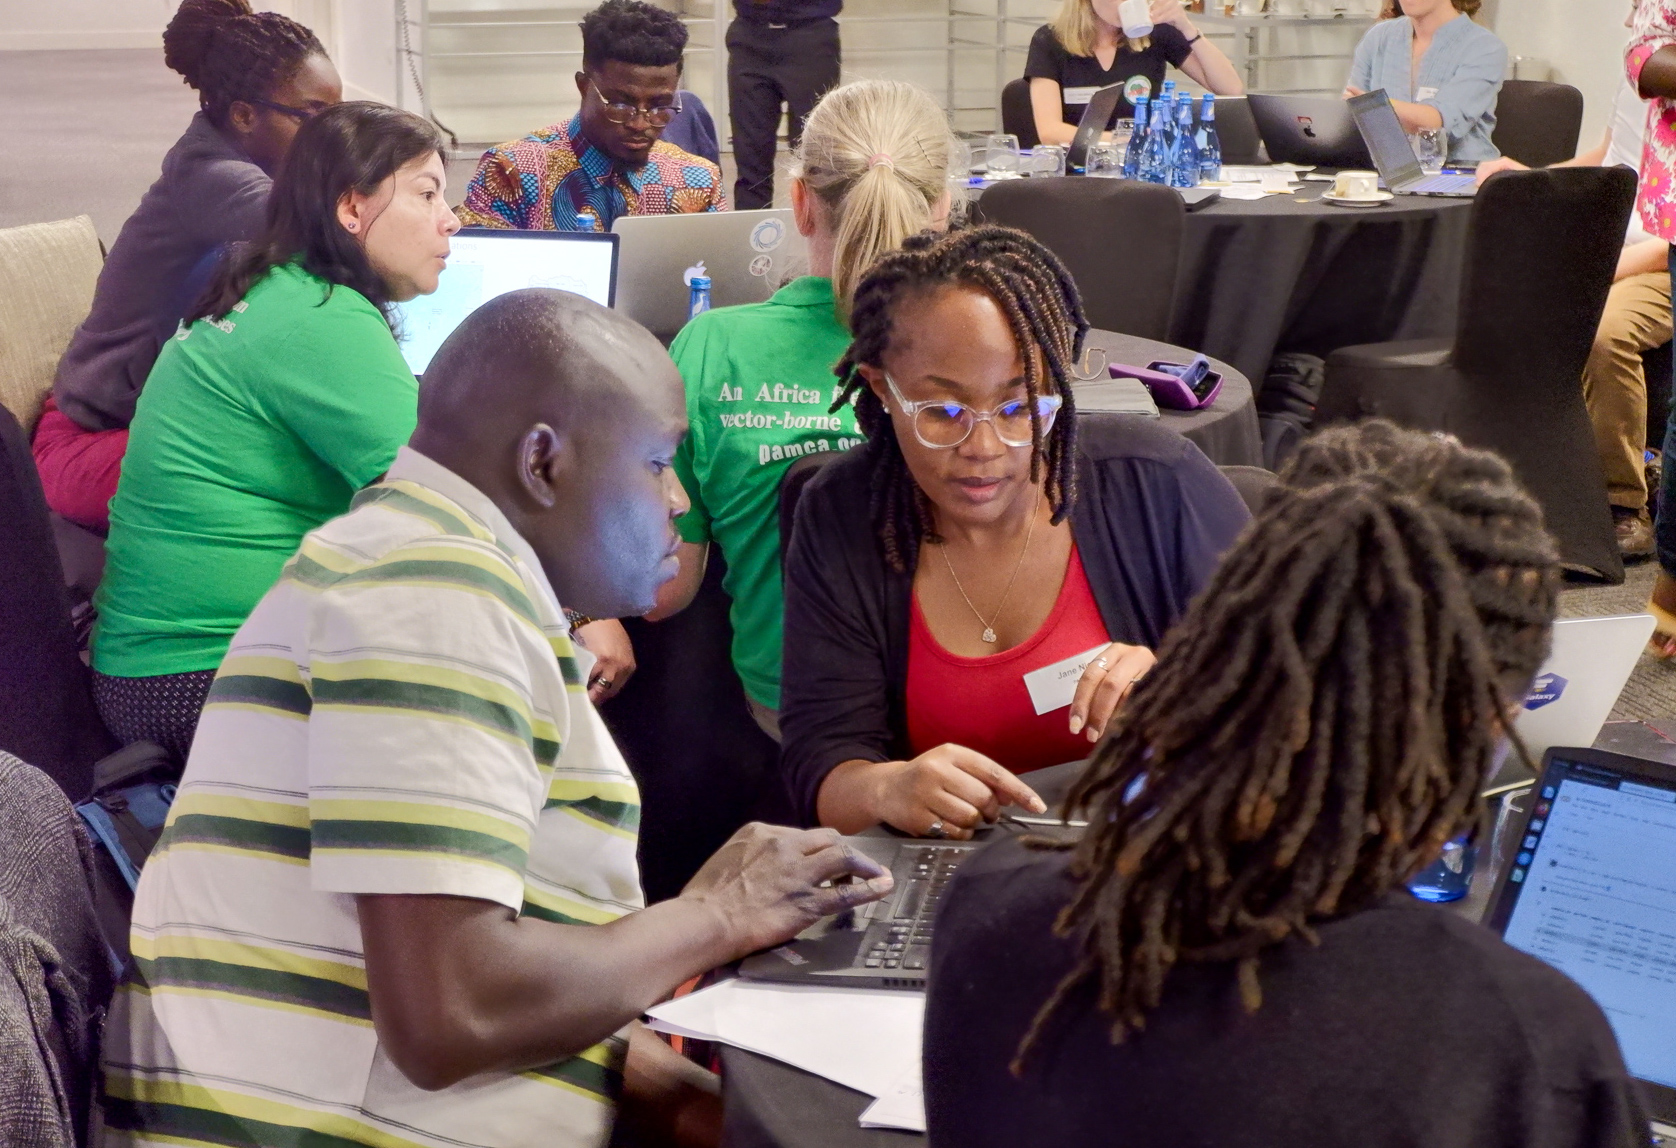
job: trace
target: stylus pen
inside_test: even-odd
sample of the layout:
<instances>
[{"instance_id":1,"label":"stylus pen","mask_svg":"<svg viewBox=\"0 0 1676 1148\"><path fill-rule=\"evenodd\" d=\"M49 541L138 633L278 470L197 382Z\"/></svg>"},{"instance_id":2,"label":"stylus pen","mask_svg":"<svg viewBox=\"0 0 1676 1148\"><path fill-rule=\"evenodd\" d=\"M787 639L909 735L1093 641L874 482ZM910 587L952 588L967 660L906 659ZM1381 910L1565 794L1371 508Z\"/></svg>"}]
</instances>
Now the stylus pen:
<instances>
[{"instance_id":1,"label":"stylus pen","mask_svg":"<svg viewBox=\"0 0 1676 1148\"><path fill-rule=\"evenodd\" d=\"M1000 815L999 820L1004 822L1032 827L1070 827L1079 828L1088 826L1087 820L1074 820L1066 821L1056 818L1021 815L1015 815L1003 811Z\"/></svg>"}]
</instances>

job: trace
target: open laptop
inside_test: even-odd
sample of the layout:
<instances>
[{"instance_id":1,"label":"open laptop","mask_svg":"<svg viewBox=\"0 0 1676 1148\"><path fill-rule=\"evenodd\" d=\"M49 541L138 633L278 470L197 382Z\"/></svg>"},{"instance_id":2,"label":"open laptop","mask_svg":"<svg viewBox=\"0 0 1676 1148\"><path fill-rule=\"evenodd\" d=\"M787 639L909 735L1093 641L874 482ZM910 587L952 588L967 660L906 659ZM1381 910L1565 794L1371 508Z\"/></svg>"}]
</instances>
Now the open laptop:
<instances>
[{"instance_id":1,"label":"open laptop","mask_svg":"<svg viewBox=\"0 0 1676 1148\"><path fill-rule=\"evenodd\" d=\"M1336 98L1251 94L1246 99L1271 163L1287 163L1335 168L1366 168L1370 162L1368 152L1346 100Z\"/></svg>"},{"instance_id":2,"label":"open laptop","mask_svg":"<svg viewBox=\"0 0 1676 1148\"><path fill-rule=\"evenodd\" d=\"M506 292L531 287L555 288L579 294L605 306L612 306L617 282L617 236L578 232L504 230L485 228L463 228L452 238L449 259L434 293L394 305L403 354L415 376L421 376L437 350L463 319L484 302Z\"/></svg>"},{"instance_id":3,"label":"open laptop","mask_svg":"<svg viewBox=\"0 0 1676 1148\"><path fill-rule=\"evenodd\" d=\"M761 302L791 278L807 272L807 245L796 228L791 209L692 213L618 217L612 229L622 243L616 307L668 343L688 320L689 280L692 275L707 274L711 281L711 307Z\"/></svg>"},{"instance_id":4,"label":"open laptop","mask_svg":"<svg viewBox=\"0 0 1676 1148\"><path fill-rule=\"evenodd\" d=\"M1120 100L1123 96L1124 84L1114 84L1095 91L1083 111L1078 128L1066 153L1066 173L1082 170L1085 166L1088 148L1100 140L1103 133L1111 128L1113 118Z\"/></svg>"},{"instance_id":5,"label":"open laptop","mask_svg":"<svg viewBox=\"0 0 1676 1148\"><path fill-rule=\"evenodd\" d=\"M1380 89L1347 100L1354 121L1385 186L1394 193L1454 197L1472 197L1476 192L1475 174L1442 174L1429 176L1424 173L1386 91Z\"/></svg>"},{"instance_id":6,"label":"open laptop","mask_svg":"<svg viewBox=\"0 0 1676 1148\"><path fill-rule=\"evenodd\" d=\"M1656 622L1649 613L1608 617L1567 619L1555 622L1550 654L1535 679L1514 727L1535 761L1549 748L1557 745L1588 746L1594 742L1623 689L1653 631Z\"/></svg>"},{"instance_id":7,"label":"open laptop","mask_svg":"<svg viewBox=\"0 0 1676 1148\"><path fill-rule=\"evenodd\" d=\"M1517 832L1518 851L1497 884L1486 923L1513 946L1559 969L1586 990L1609 1018L1630 1073L1639 1081L1658 1136L1676 1137L1676 767L1628 756L1587 749L1551 748L1543 760L1541 777Z\"/></svg>"}]
</instances>

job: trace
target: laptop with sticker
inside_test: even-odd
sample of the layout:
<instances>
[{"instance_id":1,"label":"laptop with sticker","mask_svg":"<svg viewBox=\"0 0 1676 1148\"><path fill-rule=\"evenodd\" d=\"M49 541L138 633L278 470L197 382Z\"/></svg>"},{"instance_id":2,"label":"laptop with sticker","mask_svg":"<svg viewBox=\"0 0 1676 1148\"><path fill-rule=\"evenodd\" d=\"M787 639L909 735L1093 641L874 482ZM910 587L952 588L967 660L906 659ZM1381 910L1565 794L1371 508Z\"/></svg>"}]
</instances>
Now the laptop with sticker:
<instances>
[{"instance_id":1,"label":"laptop with sticker","mask_svg":"<svg viewBox=\"0 0 1676 1148\"><path fill-rule=\"evenodd\" d=\"M710 277L712 308L765 301L785 282L808 271L807 244L797 230L790 208L765 210L692 213L619 217L611 227L622 243L615 306L668 344L688 319L690 279L697 274Z\"/></svg>"},{"instance_id":2,"label":"laptop with sticker","mask_svg":"<svg viewBox=\"0 0 1676 1148\"><path fill-rule=\"evenodd\" d=\"M1535 679L1514 727L1535 761L1551 746L1591 746L1612 710L1654 628L1652 615L1639 614L1609 617L1568 619L1555 622L1550 655Z\"/></svg>"}]
</instances>

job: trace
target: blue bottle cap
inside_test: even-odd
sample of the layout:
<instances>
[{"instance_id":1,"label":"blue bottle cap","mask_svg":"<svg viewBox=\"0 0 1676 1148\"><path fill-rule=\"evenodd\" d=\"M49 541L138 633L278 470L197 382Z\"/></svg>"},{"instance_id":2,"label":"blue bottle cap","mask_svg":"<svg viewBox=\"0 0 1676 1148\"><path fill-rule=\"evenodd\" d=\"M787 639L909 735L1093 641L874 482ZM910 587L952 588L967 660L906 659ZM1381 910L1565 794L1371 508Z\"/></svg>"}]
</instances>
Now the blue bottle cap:
<instances>
[{"instance_id":1,"label":"blue bottle cap","mask_svg":"<svg viewBox=\"0 0 1676 1148\"><path fill-rule=\"evenodd\" d=\"M690 287L698 289L709 290L711 287L711 279L707 276L694 276L690 281Z\"/></svg>"}]
</instances>

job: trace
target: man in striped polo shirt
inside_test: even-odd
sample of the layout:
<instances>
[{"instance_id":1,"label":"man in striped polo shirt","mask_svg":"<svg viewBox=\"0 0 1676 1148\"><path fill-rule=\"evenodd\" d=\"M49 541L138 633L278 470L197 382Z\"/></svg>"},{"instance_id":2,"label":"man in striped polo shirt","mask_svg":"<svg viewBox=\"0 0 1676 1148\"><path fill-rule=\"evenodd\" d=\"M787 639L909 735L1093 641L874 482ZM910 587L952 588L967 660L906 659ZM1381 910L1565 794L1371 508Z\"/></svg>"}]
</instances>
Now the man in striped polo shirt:
<instances>
[{"instance_id":1,"label":"man in striped polo shirt","mask_svg":"<svg viewBox=\"0 0 1676 1148\"><path fill-rule=\"evenodd\" d=\"M793 935L821 916L885 894L890 875L823 832L746 827L671 901L644 909L635 861L638 789L584 692L590 655L572 644L559 602L608 618L644 613L675 569L673 521L687 506L669 462L686 428L682 384L662 347L633 323L574 295L537 289L502 296L476 311L443 346L426 373L416 434L381 481L359 493L349 513L312 533L235 638L213 686L165 833L141 876L131 938L136 967L116 1001L107 1033L107 1119L118 1142L163 1145L371 1145L379 1148L603 1144L627 1061L628 1081L689 1079L696 1070L631 1021L688 977ZM643 1107L670 1115L687 1095L672 1087Z\"/></svg>"}]
</instances>

